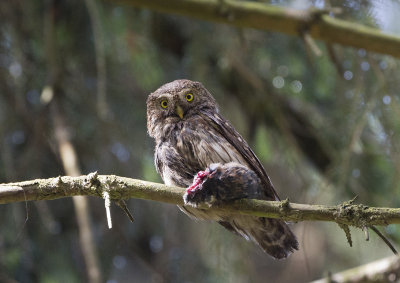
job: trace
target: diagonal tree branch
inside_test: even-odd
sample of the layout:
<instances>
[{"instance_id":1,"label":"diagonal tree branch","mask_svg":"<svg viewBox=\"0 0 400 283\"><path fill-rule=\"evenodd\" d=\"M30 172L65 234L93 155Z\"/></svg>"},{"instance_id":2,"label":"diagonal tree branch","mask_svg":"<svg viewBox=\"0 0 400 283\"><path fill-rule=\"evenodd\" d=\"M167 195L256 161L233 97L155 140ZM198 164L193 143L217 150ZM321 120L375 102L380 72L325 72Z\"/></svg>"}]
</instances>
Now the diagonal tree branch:
<instances>
[{"instance_id":1,"label":"diagonal tree branch","mask_svg":"<svg viewBox=\"0 0 400 283\"><path fill-rule=\"evenodd\" d=\"M104 191L108 192L111 200L135 198L150 200L174 204L183 205L183 196L185 189L177 187L170 187L161 184L111 175L97 175L97 173L92 173L86 176L72 177L68 176L5 184L0 184L0 204L26 201L49 200L80 195L102 197ZM361 228L366 226L377 225L400 224L400 208L386 208L370 207L359 204L353 204L352 201L335 206L314 205L291 203L287 200L283 201L267 201L247 199L244 199L211 207L204 205L198 208L219 210L242 214L280 219L297 222L302 221L329 221Z\"/></svg>"},{"instance_id":2,"label":"diagonal tree branch","mask_svg":"<svg viewBox=\"0 0 400 283\"><path fill-rule=\"evenodd\" d=\"M400 258L397 256L391 256L350 269L337 273L331 275L327 278L323 278L310 283L323 283L327 282L346 283L356 283L360 282L364 283L381 282L398 282L400 275Z\"/></svg>"},{"instance_id":3,"label":"diagonal tree branch","mask_svg":"<svg viewBox=\"0 0 400 283\"><path fill-rule=\"evenodd\" d=\"M177 14L209 21L224 23L241 27L255 28L262 30L276 31L292 35L298 35L303 36L306 32L313 38L322 40L331 43L337 43L358 48L362 48L366 50L391 55L396 57L400 57L400 37L390 34L383 33L377 29L332 17L327 14L331 11L314 9L308 10L296 10L254 2L246 1L220 0L168 0L168 4L163 0L109 0L110 2L121 3L142 8L147 8L159 12Z\"/></svg>"}]
</instances>

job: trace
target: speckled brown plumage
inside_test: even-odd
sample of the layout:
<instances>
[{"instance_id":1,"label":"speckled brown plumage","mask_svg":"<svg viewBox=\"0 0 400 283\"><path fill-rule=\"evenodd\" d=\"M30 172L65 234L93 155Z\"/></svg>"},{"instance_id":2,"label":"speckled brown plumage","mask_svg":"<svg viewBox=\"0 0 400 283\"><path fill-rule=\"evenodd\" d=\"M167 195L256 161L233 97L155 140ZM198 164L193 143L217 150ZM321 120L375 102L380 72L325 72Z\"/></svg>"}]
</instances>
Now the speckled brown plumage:
<instances>
[{"instance_id":1,"label":"speckled brown plumage","mask_svg":"<svg viewBox=\"0 0 400 283\"><path fill-rule=\"evenodd\" d=\"M252 198L268 200L275 200L279 198L269 178L259 160L246 142L227 120L219 114L217 103L210 93L203 87L201 83L188 80L177 80L162 86L149 96L147 102L147 126L149 135L155 139L155 163L157 170L166 184L187 187L191 186L195 176L200 171L207 170L201 179L197 178L196 189L185 195L186 206L180 208L190 216L199 219L209 219L217 221L227 229L256 243L266 252L276 258L286 258L298 245L296 238L284 222L279 220L240 215L218 214L195 208L199 202L212 202L227 201L243 198Z\"/></svg>"}]
</instances>

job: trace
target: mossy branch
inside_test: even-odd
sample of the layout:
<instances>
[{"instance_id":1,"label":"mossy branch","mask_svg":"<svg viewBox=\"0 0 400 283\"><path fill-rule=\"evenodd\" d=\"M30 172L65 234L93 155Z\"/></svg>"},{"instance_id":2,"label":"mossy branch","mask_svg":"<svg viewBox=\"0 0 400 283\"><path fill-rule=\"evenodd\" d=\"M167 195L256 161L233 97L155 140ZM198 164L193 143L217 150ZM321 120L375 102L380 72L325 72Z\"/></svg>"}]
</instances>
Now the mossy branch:
<instances>
[{"instance_id":1,"label":"mossy branch","mask_svg":"<svg viewBox=\"0 0 400 283\"><path fill-rule=\"evenodd\" d=\"M351 22L329 16L329 10L319 10L315 9L305 10L297 10L250 1L218 0L168 0L167 2L164 0L109 0L110 2L121 3L137 7L150 9L158 12L171 13L216 22L238 26L280 32L292 35L304 36L304 34L308 34L313 38L322 40L331 43L337 43L358 48L362 48L366 50L391 55L400 58L400 37L394 35L383 33L377 29Z\"/></svg>"},{"instance_id":2,"label":"mossy branch","mask_svg":"<svg viewBox=\"0 0 400 283\"><path fill-rule=\"evenodd\" d=\"M5 184L0 184L0 204L27 201L49 200L75 196L96 196L102 198L105 191L109 194L111 200L119 201L124 199L135 198L150 200L172 204L183 205L184 188L166 186L161 184L111 175L97 175L97 173L92 173L86 176L72 177L68 176ZM361 228L368 226L377 225L400 224L400 208L387 208L369 207L364 205L348 202L335 206L314 205L291 203L287 200L281 201L268 201L243 199L216 206L210 207L204 205L199 208L228 211L233 213L281 219L294 222L305 221L329 221Z\"/></svg>"}]
</instances>

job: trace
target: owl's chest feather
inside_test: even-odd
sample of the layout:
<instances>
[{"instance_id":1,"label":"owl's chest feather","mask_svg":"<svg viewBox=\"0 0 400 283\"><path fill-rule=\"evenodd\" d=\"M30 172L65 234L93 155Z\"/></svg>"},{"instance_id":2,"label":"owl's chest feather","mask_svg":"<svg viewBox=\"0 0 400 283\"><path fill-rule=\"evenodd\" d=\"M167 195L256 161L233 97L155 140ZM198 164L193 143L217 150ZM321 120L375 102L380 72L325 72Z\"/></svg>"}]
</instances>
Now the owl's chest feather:
<instances>
[{"instance_id":1,"label":"owl's chest feather","mask_svg":"<svg viewBox=\"0 0 400 283\"><path fill-rule=\"evenodd\" d=\"M182 153L189 161L197 163L203 171L205 169L213 163L223 163L236 162L246 164L243 158L231 144L213 128L203 123L185 123L181 131L177 136L177 142L176 144L178 151Z\"/></svg>"},{"instance_id":2,"label":"owl's chest feather","mask_svg":"<svg viewBox=\"0 0 400 283\"><path fill-rule=\"evenodd\" d=\"M204 170L213 163L223 163L235 162L247 165L243 158L231 144L213 128L208 125L201 119L184 120L177 124L166 133L163 138L158 144L156 150L156 165L159 172L162 176L165 183L170 185L187 186L191 184L194 175L199 171Z\"/></svg>"}]
</instances>

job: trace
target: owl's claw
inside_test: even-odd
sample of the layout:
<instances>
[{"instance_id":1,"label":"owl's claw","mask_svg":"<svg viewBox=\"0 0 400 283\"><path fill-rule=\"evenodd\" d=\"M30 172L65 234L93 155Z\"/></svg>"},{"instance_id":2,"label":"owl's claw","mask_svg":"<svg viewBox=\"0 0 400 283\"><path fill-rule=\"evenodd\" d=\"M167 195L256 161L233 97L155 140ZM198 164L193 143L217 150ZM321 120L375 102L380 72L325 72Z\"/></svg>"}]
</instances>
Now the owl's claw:
<instances>
[{"instance_id":1,"label":"owl's claw","mask_svg":"<svg viewBox=\"0 0 400 283\"><path fill-rule=\"evenodd\" d=\"M205 201L207 197L207 193L203 191L203 183L214 174L213 173L208 167L205 171L199 171L194 178L192 185L186 189L186 192L183 197L185 205L190 205L195 207L199 204L197 203L203 202Z\"/></svg>"}]
</instances>

